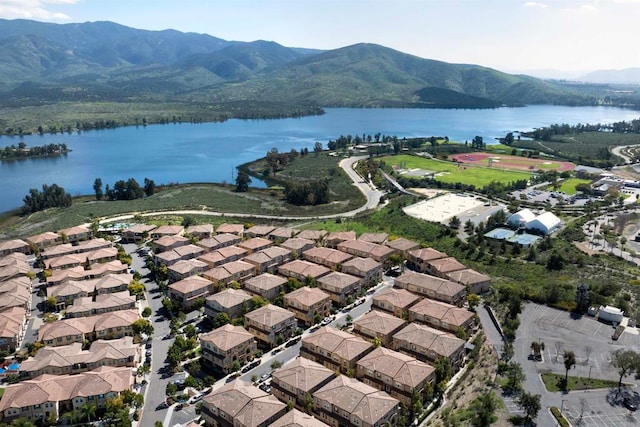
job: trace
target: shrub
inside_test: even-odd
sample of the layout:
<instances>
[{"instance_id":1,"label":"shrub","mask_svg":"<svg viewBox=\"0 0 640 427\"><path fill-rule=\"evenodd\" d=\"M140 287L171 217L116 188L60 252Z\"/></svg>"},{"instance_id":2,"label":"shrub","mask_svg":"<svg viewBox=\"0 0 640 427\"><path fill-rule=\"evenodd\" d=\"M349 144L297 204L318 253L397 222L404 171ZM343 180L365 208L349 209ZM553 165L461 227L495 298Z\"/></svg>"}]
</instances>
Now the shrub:
<instances>
[{"instance_id":1,"label":"shrub","mask_svg":"<svg viewBox=\"0 0 640 427\"><path fill-rule=\"evenodd\" d=\"M570 427L569 423L566 419L561 413L558 407L552 406L550 409L553 415L558 422L561 427Z\"/></svg>"}]
</instances>

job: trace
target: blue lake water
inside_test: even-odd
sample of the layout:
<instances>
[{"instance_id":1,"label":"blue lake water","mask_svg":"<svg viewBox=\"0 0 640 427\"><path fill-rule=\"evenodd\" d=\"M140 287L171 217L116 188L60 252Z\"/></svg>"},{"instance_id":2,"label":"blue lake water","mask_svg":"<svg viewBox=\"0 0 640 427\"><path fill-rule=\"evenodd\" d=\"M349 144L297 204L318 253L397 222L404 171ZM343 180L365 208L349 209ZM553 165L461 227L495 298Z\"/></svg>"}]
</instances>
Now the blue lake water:
<instances>
[{"instance_id":1,"label":"blue lake water","mask_svg":"<svg viewBox=\"0 0 640 427\"><path fill-rule=\"evenodd\" d=\"M154 125L85 132L77 134L35 135L22 138L0 136L0 147L15 144L23 140L29 147L52 143L65 143L73 151L66 156L47 159L32 159L0 163L0 212L21 206L23 198L31 188L41 188L43 183L60 185L73 195L93 193L92 185L96 177L101 177L103 184L112 186L115 181L132 177L142 184L144 177L152 178L157 184L173 182L233 182L234 167L265 155L274 146L283 152L306 147L312 150L316 140L323 144L342 135L371 134L395 135L399 137L435 136L447 136L453 141L469 141L476 135L480 135L488 142L511 131L524 131L556 123L606 123L639 118L640 112L608 107L529 106L521 108L505 108L480 110L426 109L360 109L328 108L325 115L290 119L266 120L231 120L221 123Z\"/></svg>"}]
</instances>

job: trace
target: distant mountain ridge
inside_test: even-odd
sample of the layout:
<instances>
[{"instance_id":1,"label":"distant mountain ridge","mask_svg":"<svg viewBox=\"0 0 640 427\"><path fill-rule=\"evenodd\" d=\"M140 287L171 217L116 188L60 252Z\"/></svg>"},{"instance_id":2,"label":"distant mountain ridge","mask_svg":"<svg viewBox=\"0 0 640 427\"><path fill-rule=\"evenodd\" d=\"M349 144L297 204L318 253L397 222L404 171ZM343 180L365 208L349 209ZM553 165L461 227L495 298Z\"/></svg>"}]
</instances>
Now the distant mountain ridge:
<instances>
[{"instance_id":1,"label":"distant mountain ridge","mask_svg":"<svg viewBox=\"0 0 640 427\"><path fill-rule=\"evenodd\" d=\"M640 84L640 67L636 67L634 68L629 68L618 70L599 70L589 73L578 78L575 80L591 83L629 84Z\"/></svg>"},{"instance_id":2,"label":"distant mountain ridge","mask_svg":"<svg viewBox=\"0 0 640 427\"><path fill-rule=\"evenodd\" d=\"M185 33L173 30L155 31L140 30L109 22L93 22L74 24L52 24L26 20L0 20L0 89L6 105L27 105L68 100L120 101L124 99L160 102L252 102L330 106L392 106L481 108L538 103L578 105L594 103L592 98L565 87L524 75L513 75L477 65L455 64L421 58L378 45L364 43L328 51L287 47L269 41L241 42L228 41L205 34Z\"/></svg>"}]
</instances>

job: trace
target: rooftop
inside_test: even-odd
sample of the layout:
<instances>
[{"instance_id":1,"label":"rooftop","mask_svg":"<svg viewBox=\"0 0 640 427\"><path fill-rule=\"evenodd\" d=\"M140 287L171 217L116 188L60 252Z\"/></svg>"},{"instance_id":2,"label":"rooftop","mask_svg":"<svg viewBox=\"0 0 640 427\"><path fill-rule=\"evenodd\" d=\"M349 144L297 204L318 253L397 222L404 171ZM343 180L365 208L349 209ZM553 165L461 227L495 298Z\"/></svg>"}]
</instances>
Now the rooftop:
<instances>
[{"instance_id":1,"label":"rooftop","mask_svg":"<svg viewBox=\"0 0 640 427\"><path fill-rule=\"evenodd\" d=\"M254 340L254 336L241 326L234 326L230 324L226 324L208 333L200 335L200 341L205 344L208 343L223 351L228 351L247 341Z\"/></svg>"}]
</instances>

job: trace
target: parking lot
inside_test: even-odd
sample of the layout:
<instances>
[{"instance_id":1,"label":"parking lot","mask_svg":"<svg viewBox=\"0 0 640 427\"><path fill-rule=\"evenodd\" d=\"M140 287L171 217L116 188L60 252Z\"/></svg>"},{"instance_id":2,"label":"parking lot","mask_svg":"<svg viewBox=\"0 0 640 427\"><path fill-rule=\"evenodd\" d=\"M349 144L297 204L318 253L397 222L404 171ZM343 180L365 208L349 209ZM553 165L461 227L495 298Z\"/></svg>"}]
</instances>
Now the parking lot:
<instances>
[{"instance_id":1,"label":"parking lot","mask_svg":"<svg viewBox=\"0 0 640 427\"><path fill-rule=\"evenodd\" d=\"M640 415L626 408L623 403L624 397L631 398L634 404L640 404L640 395L635 394L638 381L632 376L625 377L623 381L632 386L619 395L616 388L584 391L574 391L567 393L546 391L539 374L545 372L565 374L563 354L567 351L574 351L577 363L569 372L569 376L589 377L617 381L619 377L617 371L610 363L612 353L621 348L640 351L639 338L636 328L627 328L617 341L611 339L614 327L587 316L574 316L570 313L540 305L528 303L521 314L521 322L514 345L514 360L522 365L526 378L523 384L526 391L536 394L541 394L542 411L547 411L550 406L560 407L573 426L630 426L640 424ZM544 343L543 360L539 362L527 358L531 353L531 345L534 341ZM538 416L539 425L548 420L546 413Z\"/></svg>"},{"instance_id":2,"label":"parking lot","mask_svg":"<svg viewBox=\"0 0 640 427\"><path fill-rule=\"evenodd\" d=\"M620 426L632 426L640 424L640 416L635 412L629 410L619 403L609 402L608 397L616 393L605 391L592 391L568 396L563 405L562 403L564 416L575 426L603 427Z\"/></svg>"}]
</instances>

